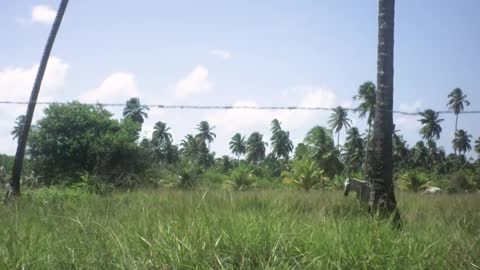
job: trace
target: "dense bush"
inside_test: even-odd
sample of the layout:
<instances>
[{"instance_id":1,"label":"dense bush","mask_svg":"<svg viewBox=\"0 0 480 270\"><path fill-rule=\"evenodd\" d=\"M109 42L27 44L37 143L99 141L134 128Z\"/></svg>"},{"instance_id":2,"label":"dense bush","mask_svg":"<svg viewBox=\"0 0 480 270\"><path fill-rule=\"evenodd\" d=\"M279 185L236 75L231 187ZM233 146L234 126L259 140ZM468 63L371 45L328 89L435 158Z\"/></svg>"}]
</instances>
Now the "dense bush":
<instances>
[{"instance_id":1,"label":"dense bush","mask_svg":"<svg viewBox=\"0 0 480 270\"><path fill-rule=\"evenodd\" d=\"M44 110L45 115L32 130L28 143L30 155L32 159L34 172L38 175L41 181L49 185L53 184L78 181L83 173L95 174L116 186L122 186L128 184L126 180L131 178L131 174L138 173L144 169L148 160L147 156L137 144L139 124L127 119L120 122L112 118L112 114L101 107L81 104L75 102L65 105L51 105Z\"/></svg>"}]
</instances>

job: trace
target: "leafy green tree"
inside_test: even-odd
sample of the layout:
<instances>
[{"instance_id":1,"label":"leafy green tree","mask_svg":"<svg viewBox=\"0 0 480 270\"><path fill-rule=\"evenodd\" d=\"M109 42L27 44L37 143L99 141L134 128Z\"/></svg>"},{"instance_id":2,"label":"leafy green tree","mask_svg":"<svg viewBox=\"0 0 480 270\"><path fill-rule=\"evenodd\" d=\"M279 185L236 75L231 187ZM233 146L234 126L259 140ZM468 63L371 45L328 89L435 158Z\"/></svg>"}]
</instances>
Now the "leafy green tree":
<instances>
[{"instance_id":1,"label":"leafy green tree","mask_svg":"<svg viewBox=\"0 0 480 270\"><path fill-rule=\"evenodd\" d=\"M330 126L337 134L337 143L339 150L340 148L340 140L339 142L340 136L340 131L344 128L348 130L352 121L348 118L348 114L346 110L340 106L336 107L338 108L333 109L333 112L329 121Z\"/></svg>"},{"instance_id":2,"label":"leafy green tree","mask_svg":"<svg viewBox=\"0 0 480 270\"><path fill-rule=\"evenodd\" d=\"M233 154L237 156L237 160L239 161L240 160L240 156L245 154L246 152L246 145L245 136L243 136L239 133L236 133L232 138L229 144L231 150Z\"/></svg>"},{"instance_id":3,"label":"leafy green tree","mask_svg":"<svg viewBox=\"0 0 480 270\"><path fill-rule=\"evenodd\" d=\"M206 121L202 121L198 124L197 129L198 133L199 132L196 136L200 142L204 142L209 144L208 145L213 141L216 136L216 134L212 132L215 127L210 127L209 123Z\"/></svg>"},{"instance_id":4,"label":"leafy green tree","mask_svg":"<svg viewBox=\"0 0 480 270\"><path fill-rule=\"evenodd\" d=\"M399 225L400 219L395 196L393 181L393 156L392 137L394 129L393 124L393 97L394 75L393 69L394 63L394 26L395 0L379 0L378 27L377 74L377 85L378 89L376 93L373 146L372 153L369 157L367 172L368 178L371 182L372 186L369 204L370 208L377 210L384 216L390 216L394 213L394 221Z\"/></svg>"},{"instance_id":5,"label":"leafy green tree","mask_svg":"<svg viewBox=\"0 0 480 270\"><path fill-rule=\"evenodd\" d=\"M289 132L282 130L280 122L276 119L273 119L271 126L272 136L270 140L272 145L272 152L275 158L282 158L286 161L288 161L290 152L294 151L293 150L293 144L289 137Z\"/></svg>"},{"instance_id":6,"label":"leafy green tree","mask_svg":"<svg viewBox=\"0 0 480 270\"><path fill-rule=\"evenodd\" d=\"M452 142L452 146L456 154L458 152L459 156L460 154L461 156L463 151L463 155L468 151L472 150L471 143L470 145L472 136L468 134L465 130L461 129L455 132L455 137Z\"/></svg>"},{"instance_id":7,"label":"leafy green tree","mask_svg":"<svg viewBox=\"0 0 480 270\"><path fill-rule=\"evenodd\" d=\"M427 140L435 139L439 140L442 129L440 123L445 120L443 119L439 119L439 113L434 111L430 109L428 109L423 112L420 113L421 117L422 118L418 121L422 123L422 127L420 131L420 134L422 134L423 138Z\"/></svg>"},{"instance_id":8,"label":"leafy green tree","mask_svg":"<svg viewBox=\"0 0 480 270\"><path fill-rule=\"evenodd\" d=\"M16 119L14 128L11 133L11 136L12 134L14 140L20 138L25 126L25 115L21 115L16 118Z\"/></svg>"},{"instance_id":9,"label":"leafy green tree","mask_svg":"<svg viewBox=\"0 0 480 270\"><path fill-rule=\"evenodd\" d=\"M345 144L343 148L342 158L348 173L349 172L357 172L361 169L364 157L364 142L361 135L356 127L352 127L352 128L348 130Z\"/></svg>"},{"instance_id":10,"label":"leafy green tree","mask_svg":"<svg viewBox=\"0 0 480 270\"><path fill-rule=\"evenodd\" d=\"M37 124L33 130L29 142L30 155L33 161L33 169L42 182L53 184L68 181L78 181L81 175L85 173L98 176L106 181L116 185L124 185L122 176L140 172L146 167L144 151L137 144L138 137L137 132L139 124L126 118L122 123L112 118L112 114L103 108L89 105L83 105L77 102L73 102L65 105L50 105L44 111L44 117Z\"/></svg>"},{"instance_id":11,"label":"leafy green tree","mask_svg":"<svg viewBox=\"0 0 480 270\"><path fill-rule=\"evenodd\" d=\"M457 132L458 117L460 113L464 111L464 107L470 105L470 102L466 99L467 97L460 88L456 88L452 90L452 91L448 96L449 100L447 105L451 111L452 110L455 114L456 115L455 126L455 132Z\"/></svg>"},{"instance_id":12,"label":"leafy green tree","mask_svg":"<svg viewBox=\"0 0 480 270\"><path fill-rule=\"evenodd\" d=\"M123 111L123 116L124 118L128 118L140 124L140 125L144 123L144 119L148 118L148 114L144 111L148 111L149 109L147 106L141 105L139 98L130 98L126 103L126 105Z\"/></svg>"},{"instance_id":13,"label":"leafy green tree","mask_svg":"<svg viewBox=\"0 0 480 270\"><path fill-rule=\"evenodd\" d=\"M246 150L247 150L247 154L246 158L248 162L250 162L254 164L258 164L259 162L265 158L266 143L263 140L263 135L258 132L253 132L249 137L247 141L247 145Z\"/></svg>"}]
</instances>

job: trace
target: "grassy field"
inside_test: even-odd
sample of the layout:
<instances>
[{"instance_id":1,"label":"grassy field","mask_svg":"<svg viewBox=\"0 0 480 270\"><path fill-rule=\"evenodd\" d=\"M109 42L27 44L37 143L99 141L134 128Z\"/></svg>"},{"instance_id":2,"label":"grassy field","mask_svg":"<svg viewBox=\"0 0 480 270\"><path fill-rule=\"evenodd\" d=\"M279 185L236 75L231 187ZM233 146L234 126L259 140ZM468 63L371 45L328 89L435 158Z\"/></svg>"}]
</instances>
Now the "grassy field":
<instances>
[{"instance_id":1,"label":"grassy field","mask_svg":"<svg viewBox=\"0 0 480 270\"><path fill-rule=\"evenodd\" d=\"M480 269L480 194L425 197L414 194L399 194L400 207L405 224L403 230L396 230L387 223L373 220L358 208L354 198L344 198L341 192L261 191L237 192L215 191L140 191L115 194L103 197L71 191L52 190L29 191L12 203L0 206L0 269L373 269Z\"/></svg>"}]
</instances>

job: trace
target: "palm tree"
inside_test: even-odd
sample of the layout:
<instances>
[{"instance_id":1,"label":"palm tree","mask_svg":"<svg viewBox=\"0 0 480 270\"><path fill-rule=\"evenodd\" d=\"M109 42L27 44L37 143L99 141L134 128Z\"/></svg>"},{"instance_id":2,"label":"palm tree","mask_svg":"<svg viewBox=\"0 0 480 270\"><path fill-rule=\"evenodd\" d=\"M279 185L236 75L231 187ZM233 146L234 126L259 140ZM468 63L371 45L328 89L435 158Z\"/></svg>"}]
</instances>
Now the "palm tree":
<instances>
[{"instance_id":1,"label":"palm tree","mask_svg":"<svg viewBox=\"0 0 480 270\"><path fill-rule=\"evenodd\" d=\"M16 118L16 119L14 128L11 133L11 136L12 134L14 140L20 138L25 126L25 115L21 115Z\"/></svg>"},{"instance_id":2,"label":"palm tree","mask_svg":"<svg viewBox=\"0 0 480 270\"><path fill-rule=\"evenodd\" d=\"M239 133L236 133L232 138L229 144L231 152L237 156L237 160L239 161L241 155L245 154L246 150L246 145L245 136L243 136Z\"/></svg>"},{"instance_id":3,"label":"palm tree","mask_svg":"<svg viewBox=\"0 0 480 270\"><path fill-rule=\"evenodd\" d=\"M375 111L376 93L375 95L376 88L374 82L368 81L360 85L357 95L352 99L361 101L356 110L361 118L367 117L367 122L370 130L374 120L375 116Z\"/></svg>"},{"instance_id":4,"label":"palm tree","mask_svg":"<svg viewBox=\"0 0 480 270\"><path fill-rule=\"evenodd\" d=\"M352 121L348 118L348 114L346 110L340 106L336 107L338 108L333 109L333 113L330 118L329 122L330 126L337 134L337 145L340 150L340 141L339 143L340 131L344 128L349 129Z\"/></svg>"},{"instance_id":5,"label":"palm tree","mask_svg":"<svg viewBox=\"0 0 480 270\"><path fill-rule=\"evenodd\" d=\"M171 140L172 136L169 132L170 128L166 126L166 124L160 121L155 124L154 129L152 136L152 141L154 145L159 146L168 141Z\"/></svg>"},{"instance_id":6,"label":"palm tree","mask_svg":"<svg viewBox=\"0 0 480 270\"><path fill-rule=\"evenodd\" d=\"M466 99L467 97L462 91L460 88L456 88L452 90L452 92L447 96L449 97L449 101L447 105L451 111L452 110L455 113L456 117L455 124L455 132L457 131L458 117L460 113L464 111L464 105L469 106L470 102Z\"/></svg>"},{"instance_id":7,"label":"palm tree","mask_svg":"<svg viewBox=\"0 0 480 270\"><path fill-rule=\"evenodd\" d=\"M271 126L272 134L271 140L272 146L272 152L275 158L283 157L287 162L289 158L289 153L293 151L293 144L289 137L289 132L281 129L281 123L275 118L272 122L272 128Z\"/></svg>"},{"instance_id":8,"label":"palm tree","mask_svg":"<svg viewBox=\"0 0 480 270\"><path fill-rule=\"evenodd\" d=\"M458 150L458 154L462 155L462 151L464 154L472 149L471 145L471 141L470 139L472 136L468 134L465 130L461 129L455 132L455 137L452 142L453 148L456 154Z\"/></svg>"},{"instance_id":9,"label":"palm tree","mask_svg":"<svg viewBox=\"0 0 480 270\"><path fill-rule=\"evenodd\" d=\"M198 124L197 128L197 132L198 130L199 132L196 136L200 141L208 143L208 145L213 141L216 136L216 134L211 131L215 128L214 126L210 127L209 123L206 121L202 121Z\"/></svg>"},{"instance_id":10,"label":"palm tree","mask_svg":"<svg viewBox=\"0 0 480 270\"><path fill-rule=\"evenodd\" d=\"M148 114L144 111L150 109L146 106L141 105L139 98L130 98L126 103L126 105L123 111L123 117L131 119L136 122L142 124L143 124L144 120L144 119L148 118Z\"/></svg>"},{"instance_id":11,"label":"palm tree","mask_svg":"<svg viewBox=\"0 0 480 270\"><path fill-rule=\"evenodd\" d=\"M332 137L331 132L324 127L320 126L315 126L307 132L307 134L304 139L304 142L307 146L315 148L323 149L324 151L325 152L330 151L334 149L334 142Z\"/></svg>"},{"instance_id":12,"label":"palm tree","mask_svg":"<svg viewBox=\"0 0 480 270\"><path fill-rule=\"evenodd\" d=\"M445 119L439 119L439 113L434 111L430 109L428 109L423 112L420 113L421 117L422 117L419 121L423 125L420 131L420 134L422 134L423 138L427 140L430 140L434 138L438 140L440 137L440 133L441 135L442 128L439 124Z\"/></svg>"},{"instance_id":13,"label":"palm tree","mask_svg":"<svg viewBox=\"0 0 480 270\"><path fill-rule=\"evenodd\" d=\"M371 134L371 130L375 117L376 90L376 87L374 83L370 81L361 84L358 90L358 94L353 97L354 100L359 100L360 104L357 106L356 111L359 112L359 117L363 118L367 117L368 131L366 137L365 155L364 166L366 166L368 157L368 153L370 148ZM365 175L365 169L364 172Z\"/></svg>"},{"instance_id":14,"label":"palm tree","mask_svg":"<svg viewBox=\"0 0 480 270\"><path fill-rule=\"evenodd\" d=\"M393 90L394 60L393 56L394 50L394 20L395 0L379 0L379 8L378 25L379 33L378 37L377 68L377 85L378 89L376 94L373 145L372 155L369 155L369 160L367 168L369 179L371 181L372 187L369 205L372 210L377 210L384 216L389 216L394 213L394 219L396 224L400 224L400 216L398 211L394 192L393 177L393 157L392 153L393 117L392 113L393 107Z\"/></svg>"},{"instance_id":15,"label":"palm tree","mask_svg":"<svg viewBox=\"0 0 480 270\"><path fill-rule=\"evenodd\" d=\"M247 148L246 146L247 154L247 158L246 156L247 161L254 163L252 164L257 164L257 163L265 158L265 152L266 144L263 140L263 135L258 132L253 132L249 137L247 141Z\"/></svg>"},{"instance_id":16,"label":"palm tree","mask_svg":"<svg viewBox=\"0 0 480 270\"><path fill-rule=\"evenodd\" d=\"M348 130L345 144L343 149L342 158L346 167L348 171L358 171L362 166L364 154L364 141L361 136L357 127L353 127Z\"/></svg>"},{"instance_id":17,"label":"palm tree","mask_svg":"<svg viewBox=\"0 0 480 270\"><path fill-rule=\"evenodd\" d=\"M480 158L480 136L475 142L475 150L479 156L479 160Z\"/></svg>"},{"instance_id":18,"label":"palm tree","mask_svg":"<svg viewBox=\"0 0 480 270\"><path fill-rule=\"evenodd\" d=\"M199 141L191 134L189 134L185 136L185 137L181 142L180 146L182 147L180 151L183 155L189 158L196 158L198 154L199 148Z\"/></svg>"},{"instance_id":19,"label":"palm tree","mask_svg":"<svg viewBox=\"0 0 480 270\"><path fill-rule=\"evenodd\" d=\"M62 20L68 4L69 0L62 0L59 7L48 38L37 73L32 90L25 118L24 129L21 133L21 135L18 140L18 144L17 148L12 173L11 184L11 191L8 192L7 196L20 196L20 179L27 140L37 100L51 51Z\"/></svg>"},{"instance_id":20,"label":"palm tree","mask_svg":"<svg viewBox=\"0 0 480 270\"><path fill-rule=\"evenodd\" d=\"M423 141L418 141L413 149L413 156L415 165L420 167L427 168L428 168L428 149L425 145Z\"/></svg>"}]
</instances>

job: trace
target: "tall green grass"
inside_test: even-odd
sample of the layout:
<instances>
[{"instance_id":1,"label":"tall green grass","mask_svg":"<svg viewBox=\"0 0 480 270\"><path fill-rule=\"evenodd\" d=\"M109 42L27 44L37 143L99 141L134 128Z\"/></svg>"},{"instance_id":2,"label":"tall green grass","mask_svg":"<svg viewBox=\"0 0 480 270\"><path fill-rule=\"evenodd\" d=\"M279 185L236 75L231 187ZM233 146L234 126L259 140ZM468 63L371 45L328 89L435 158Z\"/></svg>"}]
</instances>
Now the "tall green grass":
<instances>
[{"instance_id":1,"label":"tall green grass","mask_svg":"<svg viewBox=\"0 0 480 270\"><path fill-rule=\"evenodd\" d=\"M216 191L139 191L102 197L70 191L44 189L27 193L12 203L0 206L0 269L373 269L477 269L480 265L480 195L448 195L424 197L412 194L400 194L400 206L405 224L402 230L395 229L387 222L375 221L359 208L354 198L344 198L341 192L261 191L236 192Z\"/></svg>"}]
</instances>

